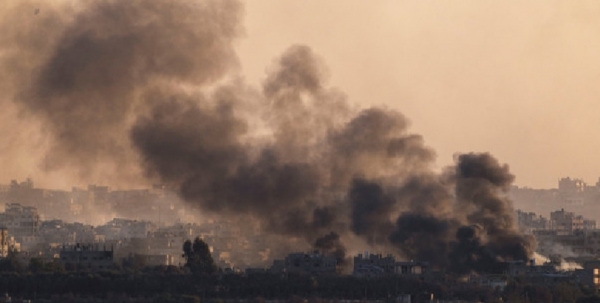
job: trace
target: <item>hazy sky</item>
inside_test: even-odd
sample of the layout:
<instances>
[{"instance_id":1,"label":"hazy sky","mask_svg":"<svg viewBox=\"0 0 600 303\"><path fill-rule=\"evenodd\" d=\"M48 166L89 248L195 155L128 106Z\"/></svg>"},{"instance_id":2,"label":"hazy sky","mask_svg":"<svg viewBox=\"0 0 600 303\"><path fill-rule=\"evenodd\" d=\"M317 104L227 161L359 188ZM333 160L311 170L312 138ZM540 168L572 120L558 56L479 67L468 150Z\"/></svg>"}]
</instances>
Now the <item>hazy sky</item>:
<instances>
[{"instance_id":1,"label":"hazy sky","mask_svg":"<svg viewBox=\"0 0 600 303\"><path fill-rule=\"evenodd\" d=\"M345 92L352 103L364 105L381 105L400 110L412 121L412 131L423 135L427 143L437 151L439 167L451 163L455 152L489 151L501 161L509 164L519 186L554 188L561 176L579 177L594 185L600 175L600 136L595 135L600 126L600 58L600 1L381 1L347 0L332 1L310 0L262 0L245 2L245 38L239 41L238 49L244 72L250 82L257 84L264 78L265 70L281 52L291 44L306 44L319 54L329 67L330 84Z\"/></svg>"},{"instance_id":2,"label":"hazy sky","mask_svg":"<svg viewBox=\"0 0 600 303\"><path fill-rule=\"evenodd\" d=\"M424 136L426 143L437 151L439 168L453 163L453 154L461 152L490 152L502 162L509 164L518 185L540 188L556 187L558 179L565 176L578 177L594 185L600 176L600 137L594 133L600 126L600 5L600 1L485 1L481 0L439 1L291 0L244 0L244 36L236 42L243 76L258 89L265 78L267 70L291 44L303 44L311 47L328 67L330 84L346 94L350 102L360 106L381 105L401 111L412 123L411 130ZM35 122L28 121L9 103L4 103L0 115L0 124L5 132L0 137L0 183L32 177L44 186L69 187L73 180L58 173L43 172L37 159L48 145L45 129ZM0 2L0 14L14 17L20 22L0 21L9 30L0 35L0 42L18 40L21 30L30 25L43 39L23 39L32 45L43 44L57 38L44 32L48 24L40 25L31 20L50 14L56 2L34 0L26 5L19 0ZM3 63L16 68L35 64L40 56L33 51L22 56L26 59ZM0 85L3 94L18 79L5 76ZM56 10L63 16L77 15L62 7ZM11 43L5 42L1 51L10 50ZM80 1L70 8L84 7ZM34 14L34 7L42 10Z\"/></svg>"}]
</instances>

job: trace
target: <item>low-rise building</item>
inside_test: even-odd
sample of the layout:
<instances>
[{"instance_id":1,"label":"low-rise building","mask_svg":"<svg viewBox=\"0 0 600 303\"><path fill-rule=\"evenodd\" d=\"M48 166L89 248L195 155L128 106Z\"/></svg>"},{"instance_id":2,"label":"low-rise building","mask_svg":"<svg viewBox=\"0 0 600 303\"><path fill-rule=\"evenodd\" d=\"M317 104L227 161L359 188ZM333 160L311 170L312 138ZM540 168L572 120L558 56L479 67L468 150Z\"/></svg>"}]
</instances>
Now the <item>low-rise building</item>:
<instances>
[{"instance_id":1,"label":"low-rise building","mask_svg":"<svg viewBox=\"0 0 600 303\"><path fill-rule=\"evenodd\" d=\"M144 266L152 267L157 266L169 266L173 265L177 266L181 264L171 255L149 254L135 254L134 257L137 260Z\"/></svg>"},{"instance_id":2,"label":"low-rise building","mask_svg":"<svg viewBox=\"0 0 600 303\"><path fill-rule=\"evenodd\" d=\"M324 255L316 251L312 253L292 253L287 256L286 257L283 263L283 272L290 274L324 275L331 275L336 274L337 261L335 257ZM275 265L282 266L280 262L274 262Z\"/></svg>"},{"instance_id":3,"label":"low-rise building","mask_svg":"<svg viewBox=\"0 0 600 303\"><path fill-rule=\"evenodd\" d=\"M579 277L580 282L583 284L593 288L597 290L600 289L600 260L593 260L583 263L583 269L577 270L576 272Z\"/></svg>"},{"instance_id":4,"label":"low-rise building","mask_svg":"<svg viewBox=\"0 0 600 303\"><path fill-rule=\"evenodd\" d=\"M373 254L365 253L364 255L360 254L354 258L353 275L359 277L373 277L385 275L390 275L395 273L396 266L396 262L395 258L391 255L383 256L380 254Z\"/></svg>"},{"instance_id":5,"label":"low-rise building","mask_svg":"<svg viewBox=\"0 0 600 303\"><path fill-rule=\"evenodd\" d=\"M406 261L402 262L397 262L395 265L395 273L398 274L402 275L411 274L415 274L417 275L426 273L429 268L429 263L427 262L413 261Z\"/></svg>"}]
</instances>

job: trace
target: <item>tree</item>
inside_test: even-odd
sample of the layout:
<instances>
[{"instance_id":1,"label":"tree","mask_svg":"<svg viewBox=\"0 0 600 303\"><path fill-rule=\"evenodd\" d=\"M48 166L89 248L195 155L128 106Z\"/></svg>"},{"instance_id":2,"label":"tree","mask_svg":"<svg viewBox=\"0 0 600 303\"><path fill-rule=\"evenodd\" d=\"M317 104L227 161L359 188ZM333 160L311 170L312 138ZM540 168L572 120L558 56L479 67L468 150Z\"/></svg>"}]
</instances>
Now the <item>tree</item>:
<instances>
[{"instance_id":1,"label":"tree","mask_svg":"<svg viewBox=\"0 0 600 303\"><path fill-rule=\"evenodd\" d=\"M577 303L600 303L600 297L596 295L592 295L594 296L588 296L579 298L576 302Z\"/></svg>"},{"instance_id":2,"label":"tree","mask_svg":"<svg viewBox=\"0 0 600 303\"><path fill-rule=\"evenodd\" d=\"M0 259L0 272L21 272L25 269L23 265L19 259L19 253L11 249L8 253L7 257L5 258Z\"/></svg>"},{"instance_id":3,"label":"tree","mask_svg":"<svg viewBox=\"0 0 600 303\"><path fill-rule=\"evenodd\" d=\"M60 263L56 260L47 262L40 258L31 258L29 262L28 267L29 271L30 271L35 274L45 272L60 273L64 272L64 269Z\"/></svg>"},{"instance_id":4,"label":"tree","mask_svg":"<svg viewBox=\"0 0 600 303\"><path fill-rule=\"evenodd\" d=\"M184 258L187 260L185 266L189 268L193 273L208 274L213 274L217 272L217 268L211 255L210 250L208 246L203 240L198 237L196 237L193 243L189 240L186 240L183 245Z\"/></svg>"}]
</instances>

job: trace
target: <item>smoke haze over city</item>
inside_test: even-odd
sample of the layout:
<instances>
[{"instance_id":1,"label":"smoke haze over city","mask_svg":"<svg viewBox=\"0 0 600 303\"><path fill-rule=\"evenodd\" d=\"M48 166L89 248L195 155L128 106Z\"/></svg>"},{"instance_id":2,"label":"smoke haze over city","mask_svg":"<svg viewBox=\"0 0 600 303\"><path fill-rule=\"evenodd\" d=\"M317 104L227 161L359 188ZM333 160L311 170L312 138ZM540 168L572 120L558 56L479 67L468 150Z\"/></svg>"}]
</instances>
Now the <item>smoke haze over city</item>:
<instances>
[{"instance_id":1,"label":"smoke haze over city","mask_svg":"<svg viewBox=\"0 0 600 303\"><path fill-rule=\"evenodd\" d=\"M30 175L47 186L67 187L73 184L95 183L125 188L162 184L178 193L180 199L204 212L228 216L247 216L257 220L270 233L302 239L307 245L335 255L341 263L347 259L346 251L358 242L411 259L431 262L433 266L460 273L491 271L500 261L527 260L535 251L535 241L517 230L512 203L504 196L515 179L504 159L495 159L496 150L468 150L473 147L496 147L483 144L452 145L457 153L438 162L437 153L424 137L410 127L413 118L404 116L402 104L377 99L391 82L374 83L357 68L353 74L372 100L358 100L332 83L338 70L328 68L329 56L322 56L318 48L306 43L291 43L272 53L259 83L245 77L244 39L252 39L244 24L245 16L256 7L235 0L216 1L114 1L60 2L42 5L20 1L10 2L0 24L10 31L0 36L0 71L6 80L2 85L3 128L12 130L1 140L3 178ZM431 122L442 131L467 126L483 133L473 138L504 142L490 124L478 125L479 119L470 119L478 109L477 100L467 100L454 106L465 109L465 116ZM458 133L449 136L459 144L474 133ZM519 128L498 119L493 126L502 129ZM478 93L487 86L464 78ZM416 99L407 92L395 99ZM455 96L441 94L435 98L454 100ZM486 88L483 96L503 88ZM516 92L499 94L507 98ZM434 85L426 90L439 91Z\"/></svg>"}]
</instances>

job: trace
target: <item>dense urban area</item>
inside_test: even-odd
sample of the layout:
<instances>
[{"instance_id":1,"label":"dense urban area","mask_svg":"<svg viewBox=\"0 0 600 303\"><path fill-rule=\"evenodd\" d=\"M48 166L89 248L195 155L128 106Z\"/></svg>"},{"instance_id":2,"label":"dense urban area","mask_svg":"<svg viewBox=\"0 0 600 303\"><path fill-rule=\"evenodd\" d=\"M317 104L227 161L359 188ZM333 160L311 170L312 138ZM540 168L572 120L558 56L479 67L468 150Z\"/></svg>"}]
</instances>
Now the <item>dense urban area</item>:
<instances>
[{"instance_id":1,"label":"dense urban area","mask_svg":"<svg viewBox=\"0 0 600 303\"><path fill-rule=\"evenodd\" d=\"M157 0L0 0L0 150L0 302L223 303L600 303L600 178L596 184L600 139L583 131L597 128L600 32L600 6L576 1L470 1L339 1ZM553 188L519 187L526 184Z\"/></svg>"},{"instance_id":2,"label":"dense urban area","mask_svg":"<svg viewBox=\"0 0 600 303\"><path fill-rule=\"evenodd\" d=\"M261 231L259 226L250 219L236 220L200 215L200 211L180 202L175 194L161 186L138 190L112 190L108 187L92 185L67 191L36 188L32 180L16 181L0 187L0 198L6 207L0 215L0 272L0 291L5 294L4 301L20 299L38 302L99 302L105 300L117 302L196 302L205 300L231 302L291 300L295 301L348 300L398 302L595 302L595 295L600 286L600 231L596 226L595 210L600 203L600 185L590 186L577 179L563 178L556 189L542 190L512 187L509 194L516 206L515 215L520 229L537 239L537 249L534 259L509 261L489 272L458 275L436 269L425 260L406 260L388 253L364 251L342 260L338 256L317 251L302 251L302 245L293 246L294 239L287 239L288 246L272 245L273 241L284 241Z\"/></svg>"}]
</instances>

